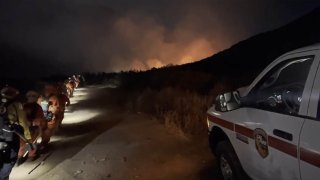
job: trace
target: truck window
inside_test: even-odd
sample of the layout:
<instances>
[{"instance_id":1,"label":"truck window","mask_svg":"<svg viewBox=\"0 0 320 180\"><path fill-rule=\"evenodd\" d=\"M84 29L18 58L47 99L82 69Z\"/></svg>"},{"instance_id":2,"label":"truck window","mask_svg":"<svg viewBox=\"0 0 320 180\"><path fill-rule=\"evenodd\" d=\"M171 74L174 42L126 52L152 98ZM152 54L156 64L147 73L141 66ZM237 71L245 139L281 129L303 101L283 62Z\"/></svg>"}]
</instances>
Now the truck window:
<instances>
[{"instance_id":1,"label":"truck window","mask_svg":"<svg viewBox=\"0 0 320 180\"><path fill-rule=\"evenodd\" d=\"M304 57L286 60L280 63L273 68L266 74L249 94L246 100L246 104L252 107L265 110L272 111L280 113L297 115L299 111L300 105L302 99L302 95L304 88L314 56L309 56L308 57Z\"/></svg>"}]
</instances>

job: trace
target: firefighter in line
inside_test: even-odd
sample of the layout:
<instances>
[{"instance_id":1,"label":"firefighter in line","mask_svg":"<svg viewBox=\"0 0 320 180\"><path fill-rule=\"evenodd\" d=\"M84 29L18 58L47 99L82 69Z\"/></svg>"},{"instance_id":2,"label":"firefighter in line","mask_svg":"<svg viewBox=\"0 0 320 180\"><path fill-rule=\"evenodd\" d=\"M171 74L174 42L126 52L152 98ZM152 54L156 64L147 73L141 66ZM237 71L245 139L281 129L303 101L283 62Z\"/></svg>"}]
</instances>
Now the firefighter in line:
<instances>
[{"instance_id":1,"label":"firefighter in line","mask_svg":"<svg viewBox=\"0 0 320 180\"><path fill-rule=\"evenodd\" d=\"M40 95L35 91L31 90L26 93L26 97L27 101L24 105L24 110L26 114L28 122L30 123L30 130L33 144L37 144L37 140L41 137L42 140L43 138L43 131L47 128L47 124L45 120L44 119L44 115L43 111L41 107L37 102L38 99ZM40 153L36 151L35 152L36 148L34 148L35 150L30 150L28 156L32 158L32 160L34 160L38 158Z\"/></svg>"},{"instance_id":2,"label":"firefighter in line","mask_svg":"<svg viewBox=\"0 0 320 180\"><path fill-rule=\"evenodd\" d=\"M67 88L68 92L68 96L71 97L73 97L73 93L76 86L76 85L75 81L70 78L68 79L67 79L65 84Z\"/></svg>"},{"instance_id":3,"label":"firefighter in line","mask_svg":"<svg viewBox=\"0 0 320 180\"><path fill-rule=\"evenodd\" d=\"M72 79L75 83L75 88L79 88L78 87L80 83L80 75L74 75L73 74Z\"/></svg>"},{"instance_id":4,"label":"firefighter in line","mask_svg":"<svg viewBox=\"0 0 320 180\"><path fill-rule=\"evenodd\" d=\"M7 141L4 141L5 144L3 149L2 147L1 158L1 164L2 166L0 172L0 179L8 179L12 169L18 158L18 153L20 144L24 144L27 143L30 147L32 146L31 141L31 137L28 123L26 119L26 114L24 113L22 104L17 99L19 92L18 90L12 87L5 87L1 89L2 115L2 124L9 128L2 128L3 134L8 133L6 134L11 134L11 138L7 138ZM6 131L3 130L6 129Z\"/></svg>"},{"instance_id":5,"label":"firefighter in line","mask_svg":"<svg viewBox=\"0 0 320 180\"><path fill-rule=\"evenodd\" d=\"M61 120L61 116L59 113L61 112L59 100L57 96L57 90L55 86L51 85L45 85L43 92L43 93L38 100L38 104L41 106L44 113L44 117L47 122L47 127L43 132L42 140L41 144L41 148L44 149L46 148L49 142L51 137L55 132L57 130L58 124Z\"/></svg>"},{"instance_id":6,"label":"firefighter in line","mask_svg":"<svg viewBox=\"0 0 320 180\"><path fill-rule=\"evenodd\" d=\"M62 122L64 118L64 115L66 107L70 105L70 100L66 94L62 92L58 92L58 95L57 95L59 102L59 111L58 113L59 115L58 127L60 130Z\"/></svg>"},{"instance_id":7,"label":"firefighter in line","mask_svg":"<svg viewBox=\"0 0 320 180\"><path fill-rule=\"evenodd\" d=\"M57 92L60 94L65 94L68 98L68 90L65 83L63 82L59 82L56 84L57 88Z\"/></svg>"}]
</instances>

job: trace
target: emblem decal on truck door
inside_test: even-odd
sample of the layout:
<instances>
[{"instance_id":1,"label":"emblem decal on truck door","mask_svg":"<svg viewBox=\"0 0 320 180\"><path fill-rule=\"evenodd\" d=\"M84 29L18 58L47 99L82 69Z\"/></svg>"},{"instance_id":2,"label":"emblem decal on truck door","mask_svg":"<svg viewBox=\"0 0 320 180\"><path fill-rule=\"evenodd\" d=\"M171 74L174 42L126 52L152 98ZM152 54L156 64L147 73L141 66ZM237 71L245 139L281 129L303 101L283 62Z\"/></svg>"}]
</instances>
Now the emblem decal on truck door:
<instances>
[{"instance_id":1,"label":"emblem decal on truck door","mask_svg":"<svg viewBox=\"0 0 320 180\"><path fill-rule=\"evenodd\" d=\"M269 153L268 148L268 137L266 132L262 129L259 128L254 130L254 134L255 146L258 152L261 156L262 158L266 158L267 157Z\"/></svg>"}]
</instances>

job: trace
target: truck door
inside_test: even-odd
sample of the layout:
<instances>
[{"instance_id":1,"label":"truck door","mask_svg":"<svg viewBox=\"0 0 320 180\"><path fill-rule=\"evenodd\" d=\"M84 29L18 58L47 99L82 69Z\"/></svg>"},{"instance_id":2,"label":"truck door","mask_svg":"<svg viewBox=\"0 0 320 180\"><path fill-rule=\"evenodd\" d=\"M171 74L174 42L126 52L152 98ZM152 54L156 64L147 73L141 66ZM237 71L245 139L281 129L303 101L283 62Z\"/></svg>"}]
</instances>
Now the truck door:
<instances>
[{"instance_id":1,"label":"truck door","mask_svg":"<svg viewBox=\"0 0 320 180\"><path fill-rule=\"evenodd\" d=\"M315 61L315 56L313 51L293 55L289 55L269 66L262 77L251 90L247 96L243 100L247 113L247 122L244 122L244 126L251 130L251 141L249 144L251 151L251 165L249 168L253 178L260 179L285 179L296 180L300 179L298 146L299 140L299 135L307 114L307 107L310 97L311 89L317 69L318 62ZM234 130L237 132L237 125Z\"/></svg>"},{"instance_id":2,"label":"truck door","mask_svg":"<svg viewBox=\"0 0 320 180\"><path fill-rule=\"evenodd\" d=\"M308 113L308 117L305 121L302 128L300 139L299 151L300 153L300 162L299 160L301 175L301 180L313 180L320 179L320 139L319 141L320 133L320 93L320 73L318 68L317 73L312 90L309 106Z\"/></svg>"}]
</instances>

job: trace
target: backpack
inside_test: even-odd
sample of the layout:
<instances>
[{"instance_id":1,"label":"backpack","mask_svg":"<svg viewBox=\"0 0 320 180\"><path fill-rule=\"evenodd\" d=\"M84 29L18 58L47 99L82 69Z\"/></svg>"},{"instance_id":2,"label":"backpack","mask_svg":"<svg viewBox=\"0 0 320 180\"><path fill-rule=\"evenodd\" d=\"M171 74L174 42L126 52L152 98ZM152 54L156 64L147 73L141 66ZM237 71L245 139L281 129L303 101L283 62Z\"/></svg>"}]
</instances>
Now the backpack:
<instances>
[{"instance_id":1,"label":"backpack","mask_svg":"<svg viewBox=\"0 0 320 180\"><path fill-rule=\"evenodd\" d=\"M13 150L17 152L19 148L19 137L14 133L12 125L9 120L8 115L7 106L8 108L9 103L1 103L0 101L0 169L2 168L4 163L12 163L13 160L11 156L11 150Z\"/></svg>"},{"instance_id":2,"label":"backpack","mask_svg":"<svg viewBox=\"0 0 320 180\"><path fill-rule=\"evenodd\" d=\"M13 133L10 127L10 122L8 116L7 108L8 104L6 103L2 103L0 106L0 142L11 142L13 139ZM0 146L0 151L2 148L0 144Z\"/></svg>"},{"instance_id":3,"label":"backpack","mask_svg":"<svg viewBox=\"0 0 320 180\"><path fill-rule=\"evenodd\" d=\"M31 122L36 118L38 109L38 104L36 103L28 103L24 104L24 107L23 107L27 117L27 119L30 123Z\"/></svg>"}]
</instances>

